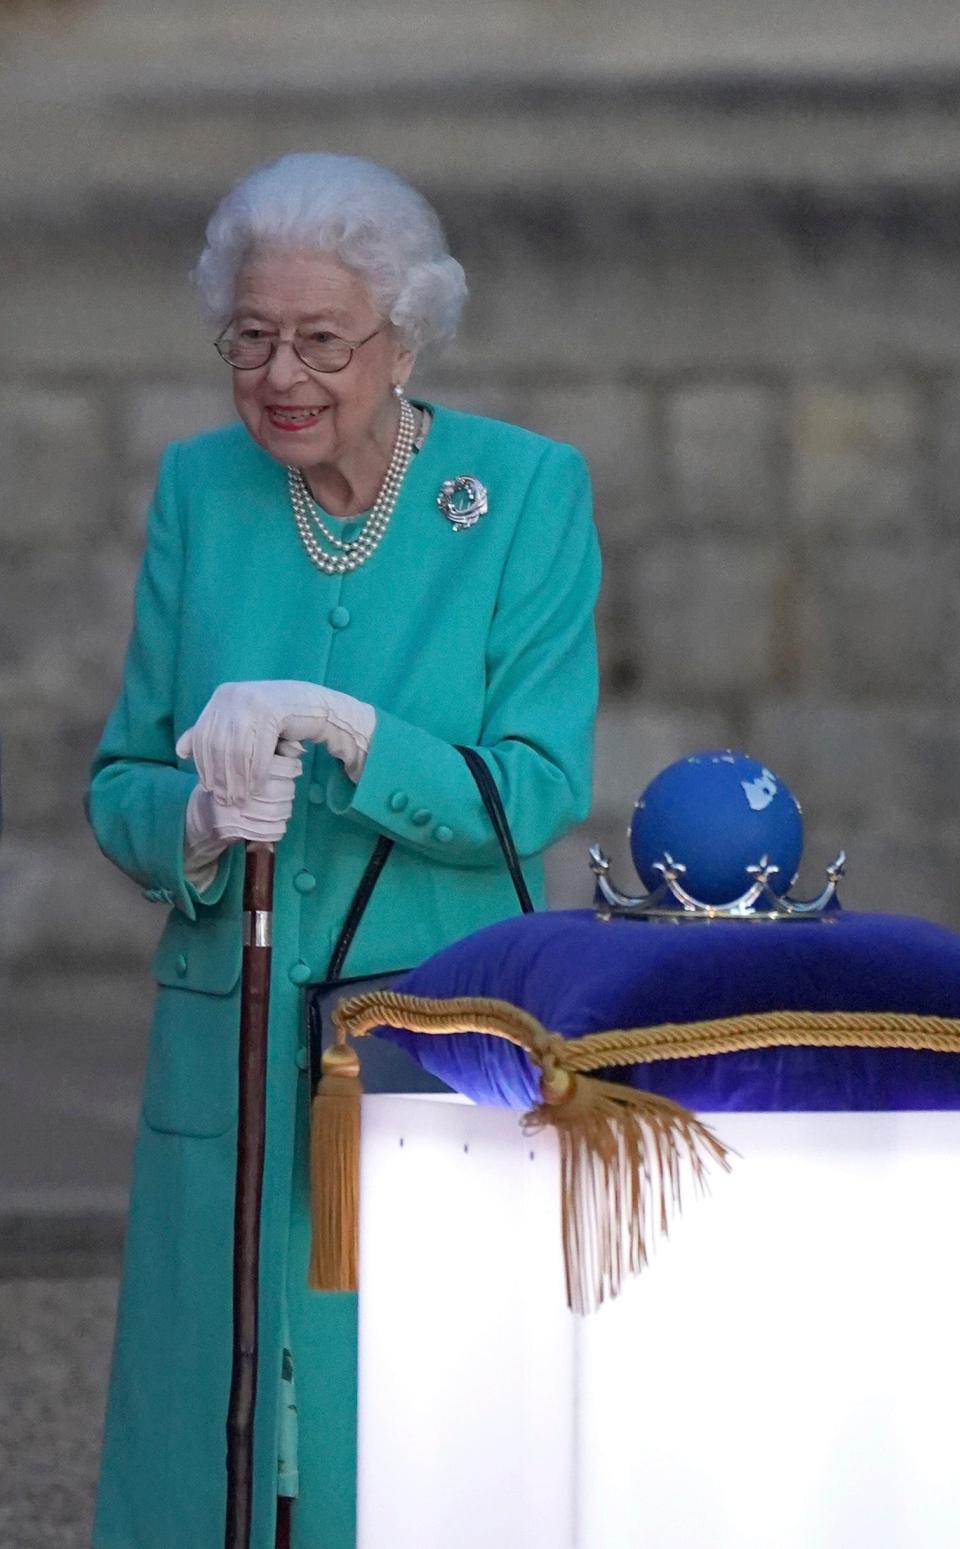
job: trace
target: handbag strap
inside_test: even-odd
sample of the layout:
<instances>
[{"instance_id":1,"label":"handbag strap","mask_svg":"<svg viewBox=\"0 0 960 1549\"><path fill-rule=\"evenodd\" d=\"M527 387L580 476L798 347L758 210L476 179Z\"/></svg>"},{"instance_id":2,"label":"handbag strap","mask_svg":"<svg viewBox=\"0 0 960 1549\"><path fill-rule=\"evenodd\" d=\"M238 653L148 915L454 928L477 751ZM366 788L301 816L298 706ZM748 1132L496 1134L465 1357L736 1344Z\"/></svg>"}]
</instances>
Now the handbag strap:
<instances>
[{"instance_id":1,"label":"handbag strap","mask_svg":"<svg viewBox=\"0 0 960 1549\"><path fill-rule=\"evenodd\" d=\"M500 793L485 760L471 747L455 745L474 779L498 841L523 913L532 913L535 908L522 873L518 855ZM325 980L330 981L341 977L343 966L376 884L396 841L382 834L378 839L350 905L328 965Z\"/></svg>"},{"instance_id":2,"label":"handbag strap","mask_svg":"<svg viewBox=\"0 0 960 1549\"><path fill-rule=\"evenodd\" d=\"M502 851L522 913L533 913L535 908L524 879L517 851L499 790L485 760L473 747L456 745L474 778Z\"/></svg>"},{"instance_id":3,"label":"handbag strap","mask_svg":"<svg viewBox=\"0 0 960 1549\"><path fill-rule=\"evenodd\" d=\"M344 962L378 879L396 841L382 834L377 840L375 846L350 905L328 965L325 977L327 981L340 979Z\"/></svg>"}]
</instances>

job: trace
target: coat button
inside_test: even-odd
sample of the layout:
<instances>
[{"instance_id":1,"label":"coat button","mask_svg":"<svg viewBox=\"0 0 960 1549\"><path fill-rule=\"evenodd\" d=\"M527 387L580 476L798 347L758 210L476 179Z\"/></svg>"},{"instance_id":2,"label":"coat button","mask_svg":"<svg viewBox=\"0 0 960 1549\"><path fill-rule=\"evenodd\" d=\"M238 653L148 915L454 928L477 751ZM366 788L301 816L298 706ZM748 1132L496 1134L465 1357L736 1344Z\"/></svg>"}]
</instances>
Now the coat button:
<instances>
[{"instance_id":1,"label":"coat button","mask_svg":"<svg viewBox=\"0 0 960 1549\"><path fill-rule=\"evenodd\" d=\"M434 837L438 843L449 843L454 837L452 829L444 824L439 824L434 831Z\"/></svg>"},{"instance_id":2,"label":"coat button","mask_svg":"<svg viewBox=\"0 0 960 1549\"><path fill-rule=\"evenodd\" d=\"M351 618L351 614L345 606L339 605L330 610L328 617L330 625L337 630L346 628L350 624Z\"/></svg>"},{"instance_id":3,"label":"coat button","mask_svg":"<svg viewBox=\"0 0 960 1549\"><path fill-rule=\"evenodd\" d=\"M188 960L186 954L181 952L177 955L174 965L177 975L182 978L186 976L188 968Z\"/></svg>"},{"instance_id":4,"label":"coat button","mask_svg":"<svg viewBox=\"0 0 960 1549\"><path fill-rule=\"evenodd\" d=\"M410 821L416 826L421 827L429 823L432 817L432 813L427 809L420 808L412 813Z\"/></svg>"},{"instance_id":5,"label":"coat button","mask_svg":"<svg viewBox=\"0 0 960 1549\"><path fill-rule=\"evenodd\" d=\"M400 790L396 790L390 795L388 803L390 810L396 813L402 812L407 807L409 799L407 794Z\"/></svg>"},{"instance_id":6,"label":"coat button","mask_svg":"<svg viewBox=\"0 0 960 1549\"><path fill-rule=\"evenodd\" d=\"M289 969L288 974L290 981L297 985L302 985L307 983L310 979L311 975L309 966L302 960L298 960Z\"/></svg>"},{"instance_id":7,"label":"coat button","mask_svg":"<svg viewBox=\"0 0 960 1549\"><path fill-rule=\"evenodd\" d=\"M306 870L301 870L293 877L293 887L301 894L308 894L314 891L317 885L317 880L314 874Z\"/></svg>"},{"instance_id":8,"label":"coat button","mask_svg":"<svg viewBox=\"0 0 960 1549\"><path fill-rule=\"evenodd\" d=\"M326 798L324 786L319 782L312 782L308 788L308 800L311 805L318 807L324 805Z\"/></svg>"},{"instance_id":9,"label":"coat button","mask_svg":"<svg viewBox=\"0 0 960 1549\"><path fill-rule=\"evenodd\" d=\"M309 1049L305 1046L298 1049L296 1057L296 1063L298 1068L302 1071L307 1071L310 1064Z\"/></svg>"}]
</instances>

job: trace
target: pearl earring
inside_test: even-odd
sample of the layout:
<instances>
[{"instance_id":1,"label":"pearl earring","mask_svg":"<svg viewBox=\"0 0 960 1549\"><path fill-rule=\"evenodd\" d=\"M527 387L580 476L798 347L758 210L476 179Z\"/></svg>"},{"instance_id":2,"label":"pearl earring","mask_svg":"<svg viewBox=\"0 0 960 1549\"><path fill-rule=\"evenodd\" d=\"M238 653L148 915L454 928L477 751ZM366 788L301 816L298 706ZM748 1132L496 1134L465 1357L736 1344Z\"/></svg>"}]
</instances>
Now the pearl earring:
<instances>
[{"instance_id":1,"label":"pearl earring","mask_svg":"<svg viewBox=\"0 0 960 1549\"><path fill-rule=\"evenodd\" d=\"M403 398L404 390L402 384L394 384L392 391L394 396L399 399Z\"/></svg>"}]
</instances>

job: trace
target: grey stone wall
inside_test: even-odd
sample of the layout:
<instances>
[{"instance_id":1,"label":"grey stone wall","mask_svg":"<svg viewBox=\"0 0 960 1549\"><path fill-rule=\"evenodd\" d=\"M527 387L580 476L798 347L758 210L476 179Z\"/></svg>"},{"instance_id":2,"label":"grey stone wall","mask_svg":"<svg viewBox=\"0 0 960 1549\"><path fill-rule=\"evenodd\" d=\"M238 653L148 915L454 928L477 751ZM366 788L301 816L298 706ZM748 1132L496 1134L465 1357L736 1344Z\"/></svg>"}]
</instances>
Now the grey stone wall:
<instances>
[{"instance_id":1,"label":"grey stone wall","mask_svg":"<svg viewBox=\"0 0 960 1549\"><path fill-rule=\"evenodd\" d=\"M559 177L542 144L543 185L517 192L508 178L452 181L441 162L419 182L437 201L474 287L467 325L459 345L419 369L422 394L515 420L579 444L592 465L607 573L599 613L603 676L594 817L551 858L555 902L587 901L586 842L599 836L628 877L623 832L635 794L663 763L706 744L735 744L761 757L794 787L808 815L808 883L841 844L850 852L849 904L917 910L960 927L960 823L953 798L958 760L958 476L960 472L960 223L951 187L912 177L907 187L859 181L846 163L841 189L791 178L789 162L778 185L755 181L749 154L708 179L689 161L681 185L632 175L597 186L588 177ZM229 417L228 384L196 318L187 280L211 187L115 191L112 200L0 225L0 259L7 274L7 381L0 390L0 699L7 825L0 853L0 962L21 991L56 965L74 991L85 975L141 974L160 915L97 854L80 812L87 764L117 686L147 500L161 446ZM723 110L729 144L764 111L783 129L784 99L775 93ZM914 99L854 97L842 111L884 123L915 112ZM698 101L678 90L660 106L667 121L697 120ZM629 138L632 97L618 111ZM807 101L810 135L823 132ZM390 160L387 124L379 154Z\"/></svg>"}]
</instances>

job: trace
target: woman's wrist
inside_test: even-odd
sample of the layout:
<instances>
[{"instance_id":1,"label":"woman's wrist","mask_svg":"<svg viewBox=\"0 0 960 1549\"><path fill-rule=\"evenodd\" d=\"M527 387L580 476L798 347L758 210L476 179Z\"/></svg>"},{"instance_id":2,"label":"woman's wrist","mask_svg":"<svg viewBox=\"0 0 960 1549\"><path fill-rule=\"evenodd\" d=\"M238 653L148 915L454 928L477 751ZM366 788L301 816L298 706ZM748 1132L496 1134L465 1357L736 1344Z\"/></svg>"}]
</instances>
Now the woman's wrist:
<instances>
[{"instance_id":1,"label":"woman's wrist","mask_svg":"<svg viewBox=\"0 0 960 1549\"><path fill-rule=\"evenodd\" d=\"M216 876L221 856L228 846L228 841L215 833L212 814L213 796L197 784L191 792L186 808L184 827L184 875L187 882L201 893L210 885Z\"/></svg>"}]
</instances>

